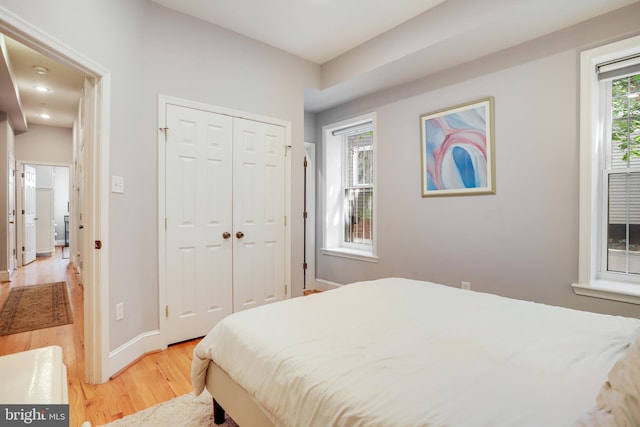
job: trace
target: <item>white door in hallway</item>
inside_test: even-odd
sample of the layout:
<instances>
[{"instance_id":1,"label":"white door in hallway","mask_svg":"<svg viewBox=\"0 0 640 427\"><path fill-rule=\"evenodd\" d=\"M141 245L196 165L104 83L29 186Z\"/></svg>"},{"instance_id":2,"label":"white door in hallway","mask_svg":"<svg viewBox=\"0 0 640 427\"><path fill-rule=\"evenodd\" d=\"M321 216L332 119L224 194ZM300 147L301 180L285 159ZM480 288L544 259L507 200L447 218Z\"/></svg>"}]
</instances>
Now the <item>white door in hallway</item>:
<instances>
[{"instance_id":1,"label":"white door in hallway","mask_svg":"<svg viewBox=\"0 0 640 427\"><path fill-rule=\"evenodd\" d=\"M51 188L36 188L36 253L40 254L47 253L51 253L55 252L54 222L54 190Z\"/></svg>"},{"instance_id":2,"label":"white door in hallway","mask_svg":"<svg viewBox=\"0 0 640 427\"><path fill-rule=\"evenodd\" d=\"M23 165L23 169L22 173L23 177L22 181L23 185L22 191L23 227L23 235L22 264L25 265L35 260L36 256L36 172L34 167L27 165Z\"/></svg>"},{"instance_id":3,"label":"white door in hallway","mask_svg":"<svg viewBox=\"0 0 640 427\"><path fill-rule=\"evenodd\" d=\"M16 233L17 229L16 220L16 175L15 177L16 169L16 164L14 156L10 154L9 159L9 191L8 196L9 204L8 208L9 222L8 232L9 242L9 264L8 268L10 276L17 267L17 237Z\"/></svg>"}]
</instances>

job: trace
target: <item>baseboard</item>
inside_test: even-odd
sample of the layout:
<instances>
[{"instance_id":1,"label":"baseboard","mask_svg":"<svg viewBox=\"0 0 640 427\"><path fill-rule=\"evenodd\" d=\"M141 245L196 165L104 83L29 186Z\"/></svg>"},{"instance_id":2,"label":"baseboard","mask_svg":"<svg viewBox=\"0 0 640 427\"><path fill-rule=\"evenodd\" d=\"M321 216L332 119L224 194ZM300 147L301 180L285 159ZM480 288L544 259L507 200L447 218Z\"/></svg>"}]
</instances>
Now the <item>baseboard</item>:
<instances>
[{"instance_id":1,"label":"baseboard","mask_svg":"<svg viewBox=\"0 0 640 427\"><path fill-rule=\"evenodd\" d=\"M110 378L125 369L147 353L157 351L163 348L160 338L160 330L155 330L141 334L126 342L109 353L109 371L108 375Z\"/></svg>"},{"instance_id":2,"label":"baseboard","mask_svg":"<svg viewBox=\"0 0 640 427\"><path fill-rule=\"evenodd\" d=\"M314 282L311 286L308 286L309 289L316 289L322 291L326 291L337 288L343 286L343 285L338 283L327 281L322 279L318 279L316 278Z\"/></svg>"},{"instance_id":3,"label":"baseboard","mask_svg":"<svg viewBox=\"0 0 640 427\"><path fill-rule=\"evenodd\" d=\"M6 282L11 280L11 273L7 270L4 270L0 271L0 281L2 282Z\"/></svg>"}]
</instances>

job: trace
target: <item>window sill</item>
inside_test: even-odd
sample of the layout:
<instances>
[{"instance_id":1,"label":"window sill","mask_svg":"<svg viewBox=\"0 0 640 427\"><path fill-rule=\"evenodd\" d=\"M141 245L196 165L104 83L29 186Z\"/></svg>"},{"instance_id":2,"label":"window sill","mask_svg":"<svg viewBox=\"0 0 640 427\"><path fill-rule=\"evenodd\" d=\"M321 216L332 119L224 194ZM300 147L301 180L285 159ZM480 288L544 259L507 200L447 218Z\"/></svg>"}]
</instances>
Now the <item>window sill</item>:
<instances>
[{"instance_id":1,"label":"window sill","mask_svg":"<svg viewBox=\"0 0 640 427\"><path fill-rule=\"evenodd\" d=\"M370 252L353 249L343 248L321 248L321 253L324 255L340 257L369 262L374 263L378 263L378 257L371 254Z\"/></svg>"},{"instance_id":2,"label":"window sill","mask_svg":"<svg viewBox=\"0 0 640 427\"><path fill-rule=\"evenodd\" d=\"M635 304L640 304L640 285L620 282L601 280L597 280L587 284L579 284L575 283L571 285L574 292L579 295L599 298Z\"/></svg>"}]
</instances>

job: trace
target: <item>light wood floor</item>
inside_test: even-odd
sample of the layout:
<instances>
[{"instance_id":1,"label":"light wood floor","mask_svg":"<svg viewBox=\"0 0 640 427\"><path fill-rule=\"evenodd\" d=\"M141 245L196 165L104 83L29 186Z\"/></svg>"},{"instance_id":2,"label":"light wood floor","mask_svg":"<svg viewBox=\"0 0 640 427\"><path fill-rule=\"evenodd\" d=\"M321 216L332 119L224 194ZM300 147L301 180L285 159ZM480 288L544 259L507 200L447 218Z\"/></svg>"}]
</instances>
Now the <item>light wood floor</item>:
<instances>
[{"instance_id":1,"label":"light wood floor","mask_svg":"<svg viewBox=\"0 0 640 427\"><path fill-rule=\"evenodd\" d=\"M52 257L40 257L34 262L15 271L10 282L3 282L0 286L0 304L4 304L11 287L25 286L66 280L74 312L74 324L3 336L0 336L0 355L8 354L51 345L58 345L63 348L64 362L67 367L70 410L70 427L78 427L85 421L90 421L94 427L103 424L192 391L189 376L193 348L199 340L190 341L172 346L168 350L147 355L104 384L96 385L84 384L83 288L79 283L75 270L62 255L60 246Z\"/></svg>"}]
</instances>

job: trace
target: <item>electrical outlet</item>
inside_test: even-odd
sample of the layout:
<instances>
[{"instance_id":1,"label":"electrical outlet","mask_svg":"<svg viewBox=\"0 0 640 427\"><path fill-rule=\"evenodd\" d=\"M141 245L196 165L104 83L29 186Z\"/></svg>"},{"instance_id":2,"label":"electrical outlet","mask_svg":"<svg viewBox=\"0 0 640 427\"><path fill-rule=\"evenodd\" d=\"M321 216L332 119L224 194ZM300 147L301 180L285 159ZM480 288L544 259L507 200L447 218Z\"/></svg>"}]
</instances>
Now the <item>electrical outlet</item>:
<instances>
[{"instance_id":1,"label":"electrical outlet","mask_svg":"<svg viewBox=\"0 0 640 427\"><path fill-rule=\"evenodd\" d=\"M124 313L123 302L121 302L116 304L116 320L122 320L124 317Z\"/></svg>"},{"instance_id":2,"label":"electrical outlet","mask_svg":"<svg viewBox=\"0 0 640 427\"><path fill-rule=\"evenodd\" d=\"M462 281L461 284L461 289L466 290L470 290L471 288L471 283L467 281Z\"/></svg>"}]
</instances>

